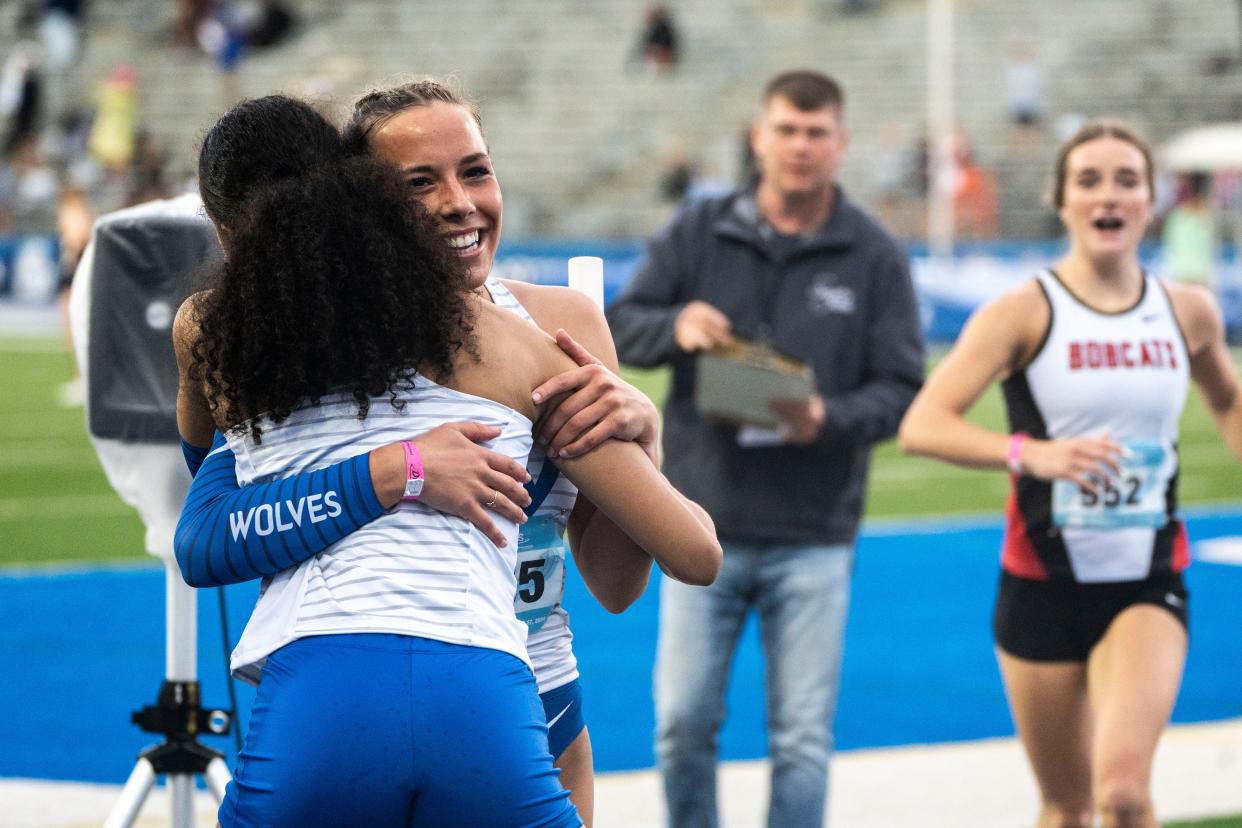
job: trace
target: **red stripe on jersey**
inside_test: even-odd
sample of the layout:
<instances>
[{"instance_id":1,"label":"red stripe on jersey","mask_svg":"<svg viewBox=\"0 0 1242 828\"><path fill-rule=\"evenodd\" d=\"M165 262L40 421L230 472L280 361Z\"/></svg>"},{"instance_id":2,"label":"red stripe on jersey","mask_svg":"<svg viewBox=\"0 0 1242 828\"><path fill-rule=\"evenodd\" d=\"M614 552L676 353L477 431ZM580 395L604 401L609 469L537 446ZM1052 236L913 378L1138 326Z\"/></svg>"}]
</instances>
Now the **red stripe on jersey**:
<instances>
[{"instance_id":1,"label":"red stripe on jersey","mask_svg":"<svg viewBox=\"0 0 1242 828\"><path fill-rule=\"evenodd\" d=\"M1012 484L1006 504L1007 522L1003 545L1001 562L1003 569L1015 576L1030 580L1048 581L1049 577L1047 570L1039 557L1029 536L1026 524L1017 502L1016 489ZM1017 481L1011 477L1012 483Z\"/></svg>"},{"instance_id":2,"label":"red stripe on jersey","mask_svg":"<svg viewBox=\"0 0 1242 828\"><path fill-rule=\"evenodd\" d=\"M1190 563L1190 555L1188 537L1184 522L1176 519L1177 527L1172 541L1171 560L1170 566L1173 572L1180 572L1186 569Z\"/></svg>"}]
</instances>

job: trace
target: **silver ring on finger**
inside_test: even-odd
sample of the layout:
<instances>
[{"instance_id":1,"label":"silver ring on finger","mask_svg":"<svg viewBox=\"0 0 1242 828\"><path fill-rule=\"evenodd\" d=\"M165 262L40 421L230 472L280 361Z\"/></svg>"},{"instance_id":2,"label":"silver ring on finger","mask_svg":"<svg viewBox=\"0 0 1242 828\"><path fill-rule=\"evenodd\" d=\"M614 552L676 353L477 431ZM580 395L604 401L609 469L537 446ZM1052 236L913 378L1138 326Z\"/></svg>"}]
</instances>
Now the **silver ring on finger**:
<instances>
[{"instance_id":1,"label":"silver ring on finger","mask_svg":"<svg viewBox=\"0 0 1242 828\"><path fill-rule=\"evenodd\" d=\"M485 508L493 508L499 495L498 490L492 490L492 495L491 499L484 503Z\"/></svg>"}]
</instances>

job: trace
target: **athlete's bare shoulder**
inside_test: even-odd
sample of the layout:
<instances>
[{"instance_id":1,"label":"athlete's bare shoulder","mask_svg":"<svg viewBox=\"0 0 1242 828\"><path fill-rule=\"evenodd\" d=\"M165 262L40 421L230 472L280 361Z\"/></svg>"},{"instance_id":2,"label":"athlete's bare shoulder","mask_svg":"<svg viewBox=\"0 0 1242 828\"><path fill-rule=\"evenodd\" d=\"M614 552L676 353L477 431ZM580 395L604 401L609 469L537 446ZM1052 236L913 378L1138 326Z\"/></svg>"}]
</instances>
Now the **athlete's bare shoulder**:
<instances>
[{"instance_id":1,"label":"athlete's bare shoulder","mask_svg":"<svg viewBox=\"0 0 1242 828\"><path fill-rule=\"evenodd\" d=\"M995 301L1004 304L1009 309L1024 307L1030 310L1035 310L1034 305L1038 305L1046 314L1050 309L1045 291L1039 279L1033 277L1023 281L1001 294Z\"/></svg>"},{"instance_id":2,"label":"athlete's bare shoulder","mask_svg":"<svg viewBox=\"0 0 1242 828\"><path fill-rule=\"evenodd\" d=\"M974 337L984 341L989 348L995 348L1007 354L1006 367L1011 371L1024 367L1036 355L1047 333L1051 320L1051 310L1047 296L1037 278L1031 278L1011 288L976 311L968 324Z\"/></svg>"},{"instance_id":3,"label":"athlete's bare shoulder","mask_svg":"<svg viewBox=\"0 0 1242 828\"><path fill-rule=\"evenodd\" d=\"M573 334L575 329L594 324L603 318L602 313L590 298L581 292L564 286L540 285L517 281L504 280L504 285L527 310L540 328L552 334L558 328L563 328Z\"/></svg>"},{"instance_id":4,"label":"athlete's bare shoulder","mask_svg":"<svg viewBox=\"0 0 1242 828\"><path fill-rule=\"evenodd\" d=\"M561 286L534 285L527 283L504 281L506 286L527 310L538 327L551 336L555 336L557 329L563 329L589 352L600 360L608 368L615 371L618 366L612 336L602 310L588 296L577 290Z\"/></svg>"},{"instance_id":5,"label":"athlete's bare shoulder","mask_svg":"<svg viewBox=\"0 0 1242 828\"><path fill-rule=\"evenodd\" d=\"M1223 335L1223 320L1219 306L1213 294L1205 285L1162 281L1160 281L1168 296L1178 325L1182 331L1189 351L1194 355Z\"/></svg>"}]
</instances>

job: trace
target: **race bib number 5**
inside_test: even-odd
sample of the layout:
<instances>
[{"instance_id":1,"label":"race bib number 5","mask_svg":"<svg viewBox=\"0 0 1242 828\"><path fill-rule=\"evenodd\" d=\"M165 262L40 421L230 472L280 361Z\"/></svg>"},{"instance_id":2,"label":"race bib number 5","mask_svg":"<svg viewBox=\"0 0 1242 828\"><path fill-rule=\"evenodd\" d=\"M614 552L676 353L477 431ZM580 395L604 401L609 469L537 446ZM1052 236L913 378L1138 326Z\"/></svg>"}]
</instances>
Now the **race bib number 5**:
<instances>
[{"instance_id":1,"label":"race bib number 5","mask_svg":"<svg viewBox=\"0 0 1242 828\"><path fill-rule=\"evenodd\" d=\"M559 528L552 515L541 515L531 519L520 528L516 569L517 586L514 605L517 617L526 623L529 632L540 629L557 606L562 602L564 585L565 546L560 534Z\"/></svg>"},{"instance_id":2,"label":"race bib number 5","mask_svg":"<svg viewBox=\"0 0 1242 828\"><path fill-rule=\"evenodd\" d=\"M1121 475L1103 480L1095 491L1082 488L1070 481L1055 480L1052 491L1053 523L1060 527L1102 529L1137 526L1160 528L1166 524L1168 517L1165 499L1165 452L1160 443L1137 441L1125 444L1125 452L1120 461Z\"/></svg>"}]
</instances>

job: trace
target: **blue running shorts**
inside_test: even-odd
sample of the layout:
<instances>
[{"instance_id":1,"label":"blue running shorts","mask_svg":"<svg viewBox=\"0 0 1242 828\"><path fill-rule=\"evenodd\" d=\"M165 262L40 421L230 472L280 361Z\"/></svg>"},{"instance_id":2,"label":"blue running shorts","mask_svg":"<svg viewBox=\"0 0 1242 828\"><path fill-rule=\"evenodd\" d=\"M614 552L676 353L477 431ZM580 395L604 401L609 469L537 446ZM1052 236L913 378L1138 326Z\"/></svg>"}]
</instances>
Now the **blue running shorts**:
<instances>
[{"instance_id":1,"label":"blue running shorts","mask_svg":"<svg viewBox=\"0 0 1242 828\"><path fill-rule=\"evenodd\" d=\"M559 759L561 755L585 728L581 687L577 678L569 683L548 691L540 695L547 723L549 748L554 759Z\"/></svg>"},{"instance_id":2,"label":"blue running shorts","mask_svg":"<svg viewBox=\"0 0 1242 828\"><path fill-rule=\"evenodd\" d=\"M304 828L488 826L575 828L582 824L559 781L548 750L546 721L529 668L514 656L491 649L468 647L408 636L377 634L308 636L280 648L268 658L257 693L243 752L218 814L221 825Z\"/></svg>"}]
</instances>

